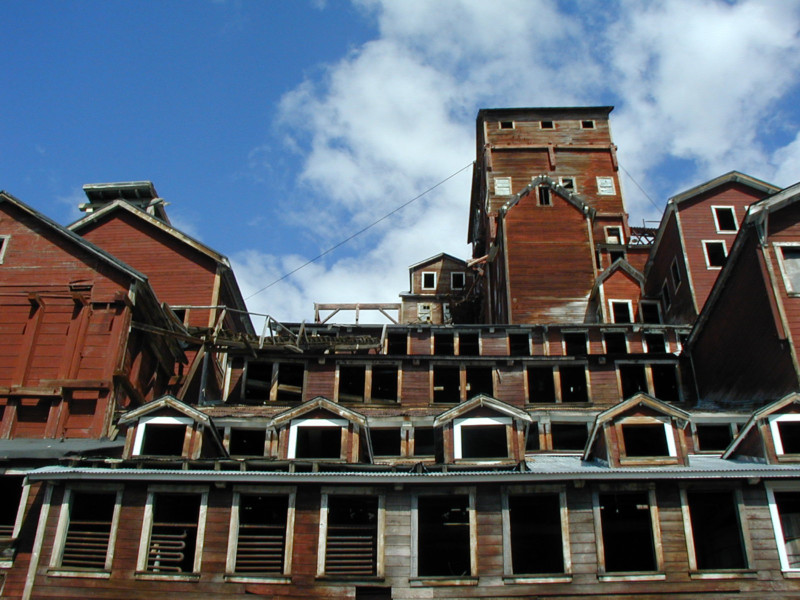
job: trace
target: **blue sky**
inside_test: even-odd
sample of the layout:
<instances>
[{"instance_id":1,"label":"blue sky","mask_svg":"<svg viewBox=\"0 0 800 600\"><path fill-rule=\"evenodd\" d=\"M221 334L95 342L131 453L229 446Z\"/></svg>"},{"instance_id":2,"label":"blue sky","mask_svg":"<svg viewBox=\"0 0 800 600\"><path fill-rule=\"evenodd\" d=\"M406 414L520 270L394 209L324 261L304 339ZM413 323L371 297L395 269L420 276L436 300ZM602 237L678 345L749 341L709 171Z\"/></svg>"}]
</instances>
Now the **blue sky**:
<instances>
[{"instance_id":1,"label":"blue sky","mask_svg":"<svg viewBox=\"0 0 800 600\"><path fill-rule=\"evenodd\" d=\"M77 219L82 184L150 179L167 202L172 222L231 258L246 297L461 169L474 159L474 119L479 107L613 105L612 128L622 165L659 208L644 196L624 171L620 176L632 222L657 219L666 198L733 168L784 186L800 181L800 2L787 0L730 2L675 0L665 2L508 0L489 3L481 0L197 1L103 2L6 0L0 4L5 30L0 65L5 86L0 101L0 187L64 224ZM442 251L467 258L466 224L470 177L469 168L359 238L247 301L251 309L289 321L313 318L313 302L394 302L408 284L407 266Z\"/></svg>"}]
</instances>

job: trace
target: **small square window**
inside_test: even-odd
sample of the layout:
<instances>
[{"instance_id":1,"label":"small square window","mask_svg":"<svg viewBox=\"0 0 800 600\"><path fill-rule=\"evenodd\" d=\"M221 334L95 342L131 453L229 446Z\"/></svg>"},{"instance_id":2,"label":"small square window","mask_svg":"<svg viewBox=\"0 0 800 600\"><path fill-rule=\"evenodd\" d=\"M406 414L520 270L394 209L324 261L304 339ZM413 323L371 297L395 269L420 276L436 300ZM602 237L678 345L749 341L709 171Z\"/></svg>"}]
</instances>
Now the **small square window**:
<instances>
[{"instance_id":1,"label":"small square window","mask_svg":"<svg viewBox=\"0 0 800 600\"><path fill-rule=\"evenodd\" d=\"M555 128L554 123L554 121L550 120L544 120L540 121L540 129L553 129Z\"/></svg>"},{"instance_id":2,"label":"small square window","mask_svg":"<svg viewBox=\"0 0 800 600\"><path fill-rule=\"evenodd\" d=\"M717 233L735 233L738 229L738 225L734 207L730 206L712 206L712 212L714 217Z\"/></svg>"},{"instance_id":3,"label":"small square window","mask_svg":"<svg viewBox=\"0 0 800 600\"><path fill-rule=\"evenodd\" d=\"M592 120L582 120L581 123L581 128L584 129L594 129L595 127L595 122Z\"/></svg>"},{"instance_id":4,"label":"small square window","mask_svg":"<svg viewBox=\"0 0 800 600\"><path fill-rule=\"evenodd\" d=\"M609 256L611 264L615 263L618 260L625 260L626 256L625 251L621 250L609 250Z\"/></svg>"},{"instance_id":5,"label":"small square window","mask_svg":"<svg viewBox=\"0 0 800 600\"><path fill-rule=\"evenodd\" d=\"M646 344L646 351L649 353L663 353L667 352L666 342L664 334L660 333L645 333L644 336Z\"/></svg>"},{"instance_id":6,"label":"small square window","mask_svg":"<svg viewBox=\"0 0 800 600\"><path fill-rule=\"evenodd\" d=\"M530 347L530 339L528 333L508 333L509 355L512 356L530 356L531 352Z\"/></svg>"},{"instance_id":7,"label":"small square window","mask_svg":"<svg viewBox=\"0 0 800 600\"><path fill-rule=\"evenodd\" d=\"M571 192L576 192L576 185L574 177L560 177L559 180L561 186L565 189Z\"/></svg>"},{"instance_id":8,"label":"small square window","mask_svg":"<svg viewBox=\"0 0 800 600\"><path fill-rule=\"evenodd\" d=\"M733 439L730 424L696 424L695 428L698 447L697 450L704 452L722 452L727 448Z\"/></svg>"},{"instance_id":9,"label":"small square window","mask_svg":"<svg viewBox=\"0 0 800 600\"><path fill-rule=\"evenodd\" d=\"M587 348L587 335L583 332L568 332L563 334L564 346L565 354L568 356L584 356L588 353Z\"/></svg>"},{"instance_id":10,"label":"small square window","mask_svg":"<svg viewBox=\"0 0 800 600\"><path fill-rule=\"evenodd\" d=\"M458 354L462 356L480 356L480 337L479 333L460 333L458 337L458 346L459 344Z\"/></svg>"},{"instance_id":11,"label":"small square window","mask_svg":"<svg viewBox=\"0 0 800 600\"><path fill-rule=\"evenodd\" d=\"M451 272L451 290L464 290L466 283L466 276L464 272Z\"/></svg>"},{"instance_id":12,"label":"small square window","mask_svg":"<svg viewBox=\"0 0 800 600\"><path fill-rule=\"evenodd\" d=\"M387 429L370 429L370 438L372 446L373 455L377 457L387 456L388 457L397 457L401 456L401 433L399 428L391 428Z\"/></svg>"},{"instance_id":13,"label":"small square window","mask_svg":"<svg viewBox=\"0 0 800 600\"><path fill-rule=\"evenodd\" d=\"M541 206L552 206L550 188L543 186L537 186L538 204Z\"/></svg>"},{"instance_id":14,"label":"small square window","mask_svg":"<svg viewBox=\"0 0 800 600\"><path fill-rule=\"evenodd\" d=\"M627 354L627 347L626 334L623 332L604 332L605 350L607 354Z\"/></svg>"},{"instance_id":15,"label":"small square window","mask_svg":"<svg viewBox=\"0 0 800 600\"><path fill-rule=\"evenodd\" d=\"M614 226L612 227L605 227L606 242L610 244L624 244L623 232L621 227Z\"/></svg>"},{"instance_id":16,"label":"small square window","mask_svg":"<svg viewBox=\"0 0 800 600\"><path fill-rule=\"evenodd\" d=\"M717 269L721 268L725 265L727 257L727 252L725 242L721 241L704 241L703 246L708 269Z\"/></svg>"},{"instance_id":17,"label":"small square window","mask_svg":"<svg viewBox=\"0 0 800 600\"><path fill-rule=\"evenodd\" d=\"M500 121L499 124L499 128L502 129L514 129L514 122L512 121Z\"/></svg>"},{"instance_id":18,"label":"small square window","mask_svg":"<svg viewBox=\"0 0 800 600\"><path fill-rule=\"evenodd\" d=\"M434 272L422 272L422 290L435 290L436 286L437 274Z\"/></svg>"},{"instance_id":19,"label":"small square window","mask_svg":"<svg viewBox=\"0 0 800 600\"><path fill-rule=\"evenodd\" d=\"M551 423L551 437L553 450L572 451L583 451L588 440L588 430L586 424L582 423Z\"/></svg>"}]
</instances>

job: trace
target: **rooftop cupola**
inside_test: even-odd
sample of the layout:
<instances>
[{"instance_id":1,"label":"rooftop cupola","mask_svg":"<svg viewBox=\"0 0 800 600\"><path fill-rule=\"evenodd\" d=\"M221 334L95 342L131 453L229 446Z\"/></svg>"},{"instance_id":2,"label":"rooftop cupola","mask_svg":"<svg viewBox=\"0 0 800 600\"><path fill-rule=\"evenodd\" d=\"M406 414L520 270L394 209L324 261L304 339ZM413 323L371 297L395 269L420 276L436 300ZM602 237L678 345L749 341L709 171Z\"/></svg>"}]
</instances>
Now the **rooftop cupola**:
<instances>
[{"instance_id":1,"label":"rooftop cupola","mask_svg":"<svg viewBox=\"0 0 800 600\"><path fill-rule=\"evenodd\" d=\"M169 223L165 208L167 203L159 197L151 181L135 181L133 182L126 182L91 184L84 185L83 190L89 201L79 205L80 210L87 213L91 213L104 207L116 201L124 201L165 222Z\"/></svg>"}]
</instances>

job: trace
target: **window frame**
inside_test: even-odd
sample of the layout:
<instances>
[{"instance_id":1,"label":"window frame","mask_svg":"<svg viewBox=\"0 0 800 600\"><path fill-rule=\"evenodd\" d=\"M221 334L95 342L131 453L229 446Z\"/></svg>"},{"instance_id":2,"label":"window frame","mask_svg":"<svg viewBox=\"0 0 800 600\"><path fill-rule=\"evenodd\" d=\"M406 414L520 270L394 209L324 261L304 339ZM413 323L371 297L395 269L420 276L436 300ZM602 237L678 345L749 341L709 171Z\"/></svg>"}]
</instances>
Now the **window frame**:
<instances>
[{"instance_id":1,"label":"window frame","mask_svg":"<svg viewBox=\"0 0 800 600\"><path fill-rule=\"evenodd\" d=\"M800 573L800 566L796 567L790 567L785 545L786 543L780 516L775 497L775 492L792 492L800 495L800 485L796 482L784 481L773 481L764 483L767 494L767 499L772 525L780 561L781 571L785 573L791 573L793 577L797 577L794 574Z\"/></svg>"},{"instance_id":2,"label":"window frame","mask_svg":"<svg viewBox=\"0 0 800 600\"><path fill-rule=\"evenodd\" d=\"M559 185L568 191L572 193L578 193L577 185L576 176L559 176ZM565 184L566 181L570 181L573 187L567 187Z\"/></svg>"},{"instance_id":3,"label":"window frame","mask_svg":"<svg viewBox=\"0 0 800 600\"><path fill-rule=\"evenodd\" d=\"M654 300L646 300L642 299L639 303L639 312L640 322L653 325L663 324L662 304L658 301ZM646 304L656 307L656 311L658 315L658 323L646 323L644 320L644 311L641 307Z\"/></svg>"},{"instance_id":4,"label":"window frame","mask_svg":"<svg viewBox=\"0 0 800 600\"><path fill-rule=\"evenodd\" d=\"M629 417L618 420L613 424L616 431L617 442L621 464L634 464L659 462L659 464L665 461L672 463L677 462L679 457L678 453L678 449L675 438L675 431L670 419L666 418L664 419L653 417ZM628 455L624 435L624 427L629 426L643 425L652 426L656 426L660 424L663 426L665 439L667 447L667 454L663 455Z\"/></svg>"},{"instance_id":5,"label":"window frame","mask_svg":"<svg viewBox=\"0 0 800 600\"><path fill-rule=\"evenodd\" d=\"M333 418L329 419L315 418L298 418L291 421L289 425L287 452L287 459L296 461L298 428L305 427L339 427L341 436L348 427L348 421L343 418ZM340 441L340 447L339 460L341 460L345 451L345 444ZM313 458L309 458L301 460L316 460ZM326 460L338 460L336 459L323 459Z\"/></svg>"},{"instance_id":6,"label":"window frame","mask_svg":"<svg viewBox=\"0 0 800 600\"><path fill-rule=\"evenodd\" d=\"M453 420L453 456L455 460L480 461L501 461L511 458L509 450L509 429L513 429L513 421L511 417L462 417ZM462 428L471 426L502 426L505 434L507 454L502 457L463 458Z\"/></svg>"},{"instance_id":7,"label":"window frame","mask_svg":"<svg viewBox=\"0 0 800 600\"><path fill-rule=\"evenodd\" d=\"M335 376L336 384L334 392L334 402L352 405L357 404L395 405L400 403L400 398L402 382L402 366L400 362L386 361L364 362L338 361L335 368ZM364 391L362 400L340 399L340 370L341 366L364 367ZM394 400L375 398L373 394L373 368L376 367L394 367L396 370L396 395Z\"/></svg>"},{"instance_id":8,"label":"window frame","mask_svg":"<svg viewBox=\"0 0 800 600\"><path fill-rule=\"evenodd\" d=\"M709 257L708 246L710 244L721 244L723 249L725 261L727 261L728 255L728 249L725 240L713 240L715 239L707 240L703 239L701 243L705 259L707 270L721 270L725 265L716 266L712 265Z\"/></svg>"},{"instance_id":9,"label":"window frame","mask_svg":"<svg viewBox=\"0 0 800 600\"><path fill-rule=\"evenodd\" d=\"M143 416L137 421L135 438L131 452L131 456L150 456L148 455L143 455L141 451L146 434L147 426L151 424L158 425L183 425L186 427L193 427L194 421L189 417L161 416Z\"/></svg>"},{"instance_id":10,"label":"window frame","mask_svg":"<svg viewBox=\"0 0 800 600\"><path fill-rule=\"evenodd\" d=\"M668 312L672 306L672 298L668 288L668 283L666 279L665 279L661 287L661 291L660 296L662 308L664 309L664 313ZM665 314L662 314L662 320Z\"/></svg>"},{"instance_id":11,"label":"window frame","mask_svg":"<svg viewBox=\"0 0 800 600\"><path fill-rule=\"evenodd\" d=\"M466 289L466 272L462 271L454 271L450 273L450 289L454 291L461 291ZM456 275L461 275L463 279L463 285L460 287L456 287L454 281L454 276L458 276Z\"/></svg>"},{"instance_id":12,"label":"window frame","mask_svg":"<svg viewBox=\"0 0 800 600\"><path fill-rule=\"evenodd\" d=\"M791 297L800 296L800 286L796 289L792 282L785 256L784 255L783 248L789 248L798 252L800 252L800 242L781 242L772 244L776 255L787 295Z\"/></svg>"},{"instance_id":13,"label":"window frame","mask_svg":"<svg viewBox=\"0 0 800 600\"><path fill-rule=\"evenodd\" d=\"M539 120L539 126L540 130L552 130L556 129L556 121L554 120ZM549 126L544 126L545 122L549 124Z\"/></svg>"},{"instance_id":14,"label":"window frame","mask_svg":"<svg viewBox=\"0 0 800 600\"><path fill-rule=\"evenodd\" d=\"M789 422L796 423L800 422L800 414L796 413L786 413L784 414L774 414L767 417L770 432L772 436L773 446L777 457L789 456L790 457L799 457L800 453L788 453L784 452L783 442L781 436L779 428L779 423L784 422Z\"/></svg>"},{"instance_id":15,"label":"window frame","mask_svg":"<svg viewBox=\"0 0 800 600\"><path fill-rule=\"evenodd\" d=\"M504 197L513 196L512 187L512 177L494 177L493 181L494 187L494 196Z\"/></svg>"},{"instance_id":16,"label":"window frame","mask_svg":"<svg viewBox=\"0 0 800 600\"><path fill-rule=\"evenodd\" d=\"M715 226L716 233L724 235L735 235L739 229L739 225L736 213L735 206L731 205L711 205L711 210ZM721 229L719 221L718 209L730 210L732 214L734 225L734 230L725 229Z\"/></svg>"},{"instance_id":17,"label":"window frame","mask_svg":"<svg viewBox=\"0 0 800 600\"><path fill-rule=\"evenodd\" d=\"M18 538L23 523L29 497L31 487L30 483L24 483L26 472L13 469L8 469L3 475L6 476L13 476L22 477L22 482L19 501L12 529L12 533L10 537L1 537L0 539L15 540ZM4 566L0 563L0 567Z\"/></svg>"},{"instance_id":18,"label":"window frame","mask_svg":"<svg viewBox=\"0 0 800 600\"><path fill-rule=\"evenodd\" d=\"M277 486L267 487L251 485L238 485L233 487L233 493L231 504L230 523L226 558L225 575L225 581L246 583L252 582L289 583L291 577L294 531L296 511L296 486ZM284 553L284 562L281 575L263 575L243 574L235 570L238 547L240 520L239 516L240 500L242 495L256 495L287 496L287 508Z\"/></svg>"},{"instance_id":19,"label":"window frame","mask_svg":"<svg viewBox=\"0 0 800 600\"><path fill-rule=\"evenodd\" d=\"M583 119L585 120L580 120L580 128L585 130L596 129L596 121L593 119Z\"/></svg>"},{"instance_id":20,"label":"window frame","mask_svg":"<svg viewBox=\"0 0 800 600\"><path fill-rule=\"evenodd\" d=\"M115 484L99 482L90 483L68 483L65 487L60 508L48 571L48 575L110 579L120 518L123 492L124 488L123 484ZM104 567L100 569L80 569L68 566L62 566L63 557L69 528L71 510L75 492L106 492L115 493L115 498Z\"/></svg>"},{"instance_id":21,"label":"window frame","mask_svg":"<svg viewBox=\"0 0 800 600\"><path fill-rule=\"evenodd\" d=\"M670 265L670 276L673 286L674 291L677 292L681 285L683 281L682 275L680 273L680 268L678 263L677 256L675 256L672 261Z\"/></svg>"},{"instance_id":22,"label":"window frame","mask_svg":"<svg viewBox=\"0 0 800 600\"><path fill-rule=\"evenodd\" d=\"M437 289L438 277L438 273L435 271L422 271L420 280L421 290L430 291L434 291ZM426 286L425 283L426 275L429 275L433 277L433 286Z\"/></svg>"},{"instance_id":23,"label":"window frame","mask_svg":"<svg viewBox=\"0 0 800 600\"><path fill-rule=\"evenodd\" d=\"M3 264L5 255L9 244L10 243L11 235L7 235L3 234L5 235L0 235L0 264Z\"/></svg>"},{"instance_id":24,"label":"window frame","mask_svg":"<svg viewBox=\"0 0 800 600\"><path fill-rule=\"evenodd\" d=\"M597 191L598 195L608 196L612 196L616 195L616 188L613 176L597 176L596 181Z\"/></svg>"},{"instance_id":25,"label":"window frame","mask_svg":"<svg viewBox=\"0 0 800 600\"><path fill-rule=\"evenodd\" d=\"M605 240L607 244L618 245L625 245L625 240L623 227L620 225L612 225L608 226L604 226L604 234ZM616 230L619 232L619 236L610 235L610 230ZM611 240L615 237L619 240L617 242Z\"/></svg>"},{"instance_id":26,"label":"window frame","mask_svg":"<svg viewBox=\"0 0 800 600\"><path fill-rule=\"evenodd\" d=\"M610 320L609 321L610 323L619 324L630 324L635 323L635 314L633 308L633 304L631 300L623 299L608 299L608 307ZM617 321L614 311L614 304L623 304L627 306L629 314L629 321Z\"/></svg>"},{"instance_id":27,"label":"window frame","mask_svg":"<svg viewBox=\"0 0 800 600\"><path fill-rule=\"evenodd\" d=\"M540 185L536 187L537 206L544 207L553 207L552 194L552 190L548 186ZM545 194L542 193L543 190L547 190Z\"/></svg>"}]
</instances>

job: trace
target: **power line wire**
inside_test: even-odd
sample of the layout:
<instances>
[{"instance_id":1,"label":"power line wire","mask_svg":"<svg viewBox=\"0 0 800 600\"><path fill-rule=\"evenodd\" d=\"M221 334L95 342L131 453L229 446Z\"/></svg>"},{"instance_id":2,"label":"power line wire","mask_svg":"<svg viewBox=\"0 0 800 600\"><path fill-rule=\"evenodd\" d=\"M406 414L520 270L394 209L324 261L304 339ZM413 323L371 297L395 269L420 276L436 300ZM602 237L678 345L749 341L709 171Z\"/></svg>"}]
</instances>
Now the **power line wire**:
<instances>
[{"instance_id":1,"label":"power line wire","mask_svg":"<svg viewBox=\"0 0 800 600\"><path fill-rule=\"evenodd\" d=\"M620 168L627 176L636 186L650 202L658 211L663 211L663 207L659 206L647 193L642 187L632 176L625 168L620 165Z\"/></svg>"},{"instance_id":2,"label":"power line wire","mask_svg":"<svg viewBox=\"0 0 800 600\"><path fill-rule=\"evenodd\" d=\"M253 293L245 299L245 301L250 299L280 282L302 269L337 249L348 242L367 231L373 227L429 193L445 183L473 165L473 162L471 162L429 188L410 200L399 206L375 221L309 260L300 266L289 272Z\"/></svg>"}]
</instances>

